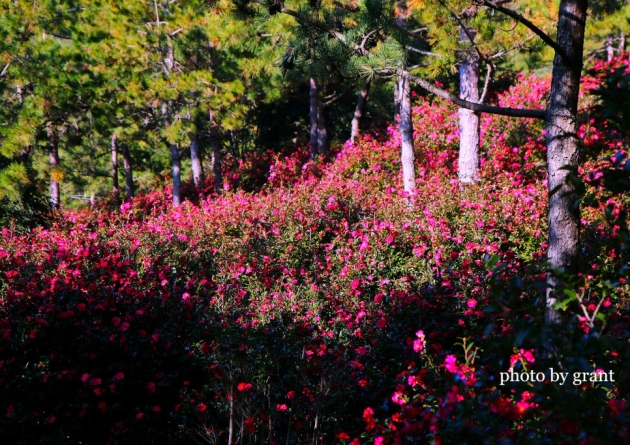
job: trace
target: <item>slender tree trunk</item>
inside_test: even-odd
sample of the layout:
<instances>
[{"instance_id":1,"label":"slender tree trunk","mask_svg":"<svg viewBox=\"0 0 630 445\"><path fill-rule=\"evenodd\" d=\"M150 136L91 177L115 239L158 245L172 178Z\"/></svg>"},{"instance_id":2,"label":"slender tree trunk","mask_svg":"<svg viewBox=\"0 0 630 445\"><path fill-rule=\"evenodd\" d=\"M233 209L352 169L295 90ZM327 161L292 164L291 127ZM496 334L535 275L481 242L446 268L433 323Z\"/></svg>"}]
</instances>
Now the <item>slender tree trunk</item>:
<instances>
[{"instance_id":1,"label":"slender tree trunk","mask_svg":"<svg viewBox=\"0 0 630 445\"><path fill-rule=\"evenodd\" d=\"M316 159L319 153L318 140L318 91L317 81L314 78L310 78L310 141L311 145L310 150L310 160L312 161Z\"/></svg>"},{"instance_id":2,"label":"slender tree trunk","mask_svg":"<svg viewBox=\"0 0 630 445\"><path fill-rule=\"evenodd\" d=\"M236 135L233 130L229 130L230 140L230 144L232 152L235 154L239 153L239 149L240 149L238 141Z\"/></svg>"},{"instance_id":3,"label":"slender tree trunk","mask_svg":"<svg viewBox=\"0 0 630 445\"><path fill-rule=\"evenodd\" d=\"M323 104L318 101L317 112L317 142L318 154L325 154L328 150L328 136L325 118L324 113L324 109Z\"/></svg>"},{"instance_id":4,"label":"slender tree trunk","mask_svg":"<svg viewBox=\"0 0 630 445\"><path fill-rule=\"evenodd\" d=\"M399 83L397 80L394 84L394 120L397 124L399 122L400 108L400 100Z\"/></svg>"},{"instance_id":5,"label":"slender tree trunk","mask_svg":"<svg viewBox=\"0 0 630 445\"><path fill-rule=\"evenodd\" d=\"M214 181L214 191L217 193L221 193L224 187L223 183L222 170L222 161L220 151L220 138L218 129L215 124L211 126L210 133L211 159Z\"/></svg>"},{"instance_id":6,"label":"slender tree trunk","mask_svg":"<svg viewBox=\"0 0 630 445\"><path fill-rule=\"evenodd\" d=\"M560 4L557 38L557 43L566 53L566 59L557 53L554 59L551 90L547 110L546 124L549 202L548 217L549 228L548 259L551 269L563 269L569 272L575 272L577 267L580 215L575 189L567 180L571 170L577 171L579 139L576 132L576 121L581 72L583 60L583 45L588 0L562 0ZM558 298L553 289L559 283L552 273L547 273L546 309L545 320L547 324L559 323L561 319L560 311L552 309Z\"/></svg>"},{"instance_id":7,"label":"slender tree trunk","mask_svg":"<svg viewBox=\"0 0 630 445\"><path fill-rule=\"evenodd\" d=\"M197 190L201 190L203 186L204 177L201 148L199 144L199 138L196 132L191 142L190 149L190 153L192 164L192 168L193 182Z\"/></svg>"},{"instance_id":8,"label":"slender tree trunk","mask_svg":"<svg viewBox=\"0 0 630 445\"><path fill-rule=\"evenodd\" d=\"M47 132L49 148L50 180L50 204L53 209L58 209L60 206L60 184L59 180L60 176L59 166L60 162L58 150L58 141L55 133L50 124L47 127Z\"/></svg>"},{"instance_id":9,"label":"slender tree trunk","mask_svg":"<svg viewBox=\"0 0 630 445\"><path fill-rule=\"evenodd\" d=\"M114 133L111 138L111 161L112 167L111 171L112 179L112 191L117 198L119 191L118 164L118 160L117 139Z\"/></svg>"},{"instance_id":10,"label":"slender tree trunk","mask_svg":"<svg viewBox=\"0 0 630 445\"><path fill-rule=\"evenodd\" d=\"M401 160L403 176L403 183L404 191L411 195L415 192L416 185L415 170L415 157L413 143L413 130L411 100L411 90L409 80L405 77L399 76L397 80L398 90L399 95L400 117L399 132L401 140ZM398 1L397 15L396 19L399 26L406 28L406 20L407 2L404 0Z\"/></svg>"},{"instance_id":11,"label":"slender tree trunk","mask_svg":"<svg viewBox=\"0 0 630 445\"><path fill-rule=\"evenodd\" d=\"M606 44L607 61L610 62L614 57L613 37L611 35L607 37Z\"/></svg>"},{"instance_id":12,"label":"slender tree trunk","mask_svg":"<svg viewBox=\"0 0 630 445\"><path fill-rule=\"evenodd\" d=\"M125 178L126 190L127 201L135 196L134 184L133 179L133 165L131 155L128 147L125 143L121 146L123 158L123 165L125 174Z\"/></svg>"},{"instance_id":13,"label":"slender tree trunk","mask_svg":"<svg viewBox=\"0 0 630 445\"><path fill-rule=\"evenodd\" d=\"M173 206L176 207L180 205L182 201L181 194L181 156L179 148L177 144L170 144L171 155L172 163L172 171L173 193Z\"/></svg>"},{"instance_id":14,"label":"slender tree trunk","mask_svg":"<svg viewBox=\"0 0 630 445\"><path fill-rule=\"evenodd\" d=\"M172 173L172 180L173 206L176 207L180 205L182 201L181 196L181 153L177 144L169 143L170 153L171 151ZM169 115L169 104L166 102L162 102L162 112L164 128L168 128L170 124ZM165 59L165 63L168 67L169 58ZM173 51L169 44L169 53ZM172 65L172 58L170 64Z\"/></svg>"},{"instance_id":15,"label":"slender tree trunk","mask_svg":"<svg viewBox=\"0 0 630 445\"><path fill-rule=\"evenodd\" d=\"M619 54L623 54L625 51L625 41L626 37L624 32L622 30L620 33L620 39L618 51Z\"/></svg>"},{"instance_id":16,"label":"slender tree trunk","mask_svg":"<svg viewBox=\"0 0 630 445\"><path fill-rule=\"evenodd\" d=\"M350 142L355 143L358 137L360 128L360 122L365 106L369 92L371 81L367 80L364 84L360 92L355 109L351 125L351 131Z\"/></svg>"},{"instance_id":17,"label":"slender tree trunk","mask_svg":"<svg viewBox=\"0 0 630 445\"><path fill-rule=\"evenodd\" d=\"M467 109L459 108L460 140L460 144L458 164L458 172L459 180L465 184L475 183L480 179L478 174L479 166L480 124L479 114ZM462 55L459 68L460 88L460 98L477 103L479 102L479 56L471 49ZM462 29L462 35L460 40L464 40L468 41L468 37ZM475 31L469 31L470 34Z\"/></svg>"}]
</instances>

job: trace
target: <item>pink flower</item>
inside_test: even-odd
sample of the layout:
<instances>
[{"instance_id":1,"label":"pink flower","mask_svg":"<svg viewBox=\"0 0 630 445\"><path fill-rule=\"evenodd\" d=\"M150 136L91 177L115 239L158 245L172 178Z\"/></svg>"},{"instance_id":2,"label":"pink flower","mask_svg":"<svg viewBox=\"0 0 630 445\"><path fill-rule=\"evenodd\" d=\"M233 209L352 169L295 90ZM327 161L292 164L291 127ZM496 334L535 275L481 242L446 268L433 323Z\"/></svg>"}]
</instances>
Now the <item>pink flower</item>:
<instances>
[{"instance_id":1,"label":"pink flower","mask_svg":"<svg viewBox=\"0 0 630 445\"><path fill-rule=\"evenodd\" d=\"M457 360L455 356L453 355L448 355L445 359L445 367L448 371L452 373L456 373L458 370L457 363L456 365Z\"/></svg>"},{"instance_id":2,"label":"pink flower","mask_svg":"<svg viewBox=\"0 0 630 445\"><path fill-rule=\"evenodd\" d=\"M402 392L398 391L396 391L393 395L391 399L393 402L399 405L405 405L405 403L406 403L403 395Z\"/></svg>"}]
</instances>

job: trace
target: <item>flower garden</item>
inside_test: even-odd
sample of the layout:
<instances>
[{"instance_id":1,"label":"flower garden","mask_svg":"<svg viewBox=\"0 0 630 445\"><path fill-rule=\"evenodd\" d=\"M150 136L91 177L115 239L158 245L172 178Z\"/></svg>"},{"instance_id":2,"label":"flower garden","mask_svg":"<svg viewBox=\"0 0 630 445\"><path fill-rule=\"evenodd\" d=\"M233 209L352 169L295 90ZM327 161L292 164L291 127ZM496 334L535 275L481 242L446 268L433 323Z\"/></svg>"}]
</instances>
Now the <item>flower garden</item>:
<instances>
[{"instance_id":1,"label":"flower garden","mask_svg":"<svg viewBox=\"0 0 630 445\"><path fill-rule=\"evenodd\" d=\"M582 82L582 167L576 178L583 188L581 274L567 281L565 308L569 322L550 328L543 324L546 241L545 137L542 122L482 115L482 182L464 188L457 182L458 109L438 100L415 97L414 116L418 192L413 198L403 197L397 134L393 128L333 149L329 159L308 163L308 148L279 155L271 152L226 165L227 192L197 196L190 186L185 204L172 210L168 186L119 206L109 202L82 211L62 211L52 226L24 235L5 228L0 241L0 428L3 444L139 444L148 443L329 444L626 443L630 429L630 410L628 274L626 136L598 111L593 93L627 60L616 59L612 64L598 64ZM548 77L523 77L496 98L499 105L540 108L548 96ZM550 382L549 368L566 372L611 373L615 381ZM543 381L500 382L500 372L546 373ZM551 340L562 353L562 364L542 354L542 342Z\"/></svg>"}]
</instances>

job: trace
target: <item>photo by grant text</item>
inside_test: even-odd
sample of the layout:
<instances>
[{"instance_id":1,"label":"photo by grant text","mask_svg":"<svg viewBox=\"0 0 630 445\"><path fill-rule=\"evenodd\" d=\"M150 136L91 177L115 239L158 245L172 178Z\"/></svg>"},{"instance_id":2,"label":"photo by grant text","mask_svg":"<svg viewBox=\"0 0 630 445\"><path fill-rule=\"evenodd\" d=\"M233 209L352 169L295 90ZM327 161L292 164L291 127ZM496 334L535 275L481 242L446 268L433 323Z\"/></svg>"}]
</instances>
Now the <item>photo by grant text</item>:
<instances>
[{"instance_id":1,"label":"photo by grant text","mask_svg":"<svg viewBox=\"0 0 630 445\"><path fill-rule=\"evenodd\" d=\"M552 383L556 383L563 385L569 381L575 386L579 386L586 383L614 382L614 372L611 370L607 372L601 369L597 369L591 372L573 372L569 380L569 372L556 372L553 368L549 368L548 373L529 371L515 372L512 368L507 372L500 372L500 386L504 386L507 383L532 383L537 382L541 383L547 380Z\"/></svg>"}]
</instances>

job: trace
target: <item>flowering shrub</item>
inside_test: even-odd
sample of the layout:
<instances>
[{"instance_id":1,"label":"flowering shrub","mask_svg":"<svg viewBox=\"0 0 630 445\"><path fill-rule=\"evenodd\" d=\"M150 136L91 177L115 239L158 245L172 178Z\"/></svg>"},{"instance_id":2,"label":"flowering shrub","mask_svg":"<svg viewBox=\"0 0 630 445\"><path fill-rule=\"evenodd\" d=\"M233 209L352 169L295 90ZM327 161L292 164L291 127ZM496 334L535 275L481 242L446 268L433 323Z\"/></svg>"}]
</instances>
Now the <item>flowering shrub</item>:
<instances>
[{"instance_id":1,"label":"flowering shrub","mask_svg":"<svg viewBox=\"0 0 630 445\"><path fill-rule=\"evenodd\" d=\"M545 270L529 266L544 258L546 246L544 152L544 136L540 124L487 116L483 118L484 152L481 184L461 189L456 180L457 127L455 107L420 100L414 114L418 152L418 190L411 208L402 193L396 131L370 136L332 152L333 163L306 164L306 152L266 160L269 185L256 194L237 188L251 160L227 168L230 191L171 209L168 193L154 192L112 209L105 206L89 211L68 211L51 227L22 236L3 230L0 253L0 430L10 443L227 443L430 443L527 442L573 443L577 440L612 443L627 434L626 387L621 367L628 353L614 341L627 333L626 285L616 266L627 260L619 238L624 231L595 220L599 205L585 215L585 270L565 308L585 310L558 333L541 330L540 288ZM551 338L563 349L567 371L585 371L595 366L620 376L616 384L569 386L522 382L500 387L498 375L508 370L541 372L557 364L539 353L543 339ZM549 79L532 78L499 97L500 103L542 105ZM583 128L585 144L604 154L612 152L595 121ZM590 198L599 203L608 189L598 188L596 165L591 163L581 175L592 183ZM612 202L611 215L621 217L626 204L619 200ZM607 297L599 301L608 279Z\"/></svg>"}]
</instances>

